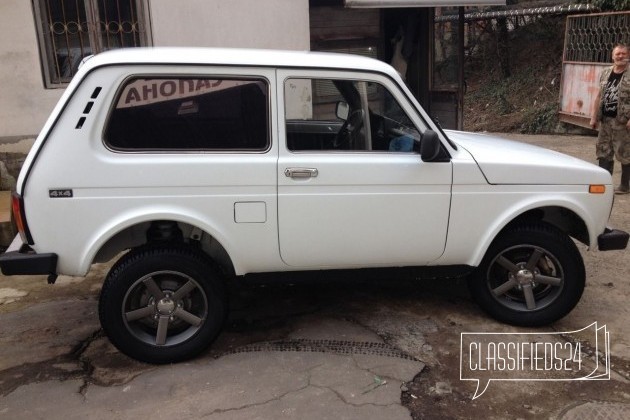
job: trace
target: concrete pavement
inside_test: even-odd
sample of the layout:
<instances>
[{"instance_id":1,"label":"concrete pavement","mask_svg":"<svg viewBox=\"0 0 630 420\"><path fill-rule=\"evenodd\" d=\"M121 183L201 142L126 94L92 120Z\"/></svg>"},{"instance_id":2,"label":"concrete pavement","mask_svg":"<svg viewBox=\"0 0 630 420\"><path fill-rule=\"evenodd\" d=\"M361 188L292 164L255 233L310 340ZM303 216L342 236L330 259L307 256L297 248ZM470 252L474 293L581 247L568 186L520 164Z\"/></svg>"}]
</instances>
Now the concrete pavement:
<instances>
[{"instance_id":1,"label":"concrete pavement","mask_svg":"<svg viewBox=\"0 0 630 420\"><path fill-rule=\"evenodd\" d=\"M0 418L25 419L81 419L142 418L273 419L287 418L316 419L410 419L409 411L401 405L401 387L424 368L424 364L387 344L378 336L364 327L339 319L319 319L299 323L285 339L237 347L217 358L203 357L187 363L155 367L133 362L131 370L123 369L119 378L108 378L114 382L124 377L123 383L114 386L94 383L99 381L98 366L84 370L80 363L103 353L115 353L105 338L99 337L89 343L90 349L76 361L57 359L57 372L48 373L59 378L66 369L69 380L46 380L22 386L0 399ZM14 360L14 366L4 365L4 369L23 366L29 359L33 364L37 359L37 348L28 349L20 348L17 341L32 332L33 324L24 322L26 317L40 324L34 329L50 332L41 336L41 348L49 350L43 358L50 357L50 341L56 340L60 356L82 340L86 340L97 325L92 302L87 301L84 305L68 302L50 302L26 311L26 315L8 314L3 316L3 331L13 332L0 334L0 342L4 341L2 360ZM73 313L68 319L83 319L83 325L58 324L65 311ZM43 314L58 313L60 318L46 320ZM53 323L62 331L51 331ZM7 348L13 348L12 354L7 353Z\"/></svg>"},{"instance_id":2,"label":"concrete pavement","mask_svg":"<svg viewBox=\"0 0 630 420\"><path fill-rule=\"evenodd\" d=\"M151 418L155 419L188 418L229 419L271 419L290 418L315 419L409 419L409 412L400 403L401 382L411 379L420 366L412 361L389 360L381 356L360 355L344 356L319 353L259 352L233 354L203 363L182 364L175 367L157 369L141 375L124 385L112 387L92 385L85 387L81 380L37 383L19 388L0 402L0 415L15 419L57 418L72 419ZM59 401L63 401L63 410L59 409Z\"/></svg>"}]
</instances>

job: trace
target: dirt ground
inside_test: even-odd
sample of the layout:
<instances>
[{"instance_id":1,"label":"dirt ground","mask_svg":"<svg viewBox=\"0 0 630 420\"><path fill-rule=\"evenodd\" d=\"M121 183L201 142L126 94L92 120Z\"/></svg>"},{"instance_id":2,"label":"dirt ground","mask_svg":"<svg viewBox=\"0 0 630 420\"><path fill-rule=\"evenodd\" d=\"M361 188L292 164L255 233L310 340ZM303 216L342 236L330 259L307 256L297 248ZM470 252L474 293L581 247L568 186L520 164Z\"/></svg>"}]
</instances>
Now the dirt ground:
<instances>
[{"instance_id":1,"label":"dirt ground","mask_svg":"<svg viewBox=\"0 0 630 420\"><path fill-rule=\"evenodd\" d=\"M294 284L239 285L232 289L229 322L217 341L201 358L218 358L253 343L262 343L286 338L301 323L322 324L320 338L327 338L327 319L349 321L373 331L393 348L425 363L426 367L401 388L401 399L414 419L484 418L489 419L516 418L579 418L572 414L583 402L598 403L598 418L608 418L606 407L627 407L630 402L630 251L591 252L581 245L580 250L585 260L587 276L587 286L580 302L570 314L553 325L535 330L509 327L489 318L471 301L463 280L428 280L421 282L395 278L376 281L327 279L316 283ZM61 276L54 286L46 285L44 277L22 278L0 277L0 400L22 386L35 382L78 379L103 386L122 386L145 372L170 367L154 367L135 362L117 352L102 335L96 314L97 298L108 265L96 265L86 278L73 279ZM610 334L611 379L599 381L557 381L491 382L485 394L474 400L475 383L460 379L460 339L463 332L493 332L522 333L565 332L583 329L595 322L606 327ZM594 138L575 136L546 136L502 135L517 140L538 145L594 162ZM630 195L616 197L610 220L612 226L630 231ZM587 333L577 334L589 356L588 363L605 362L605 355ZM618 166L613 181L619 182Z\"/></svg>"}]
</instances>

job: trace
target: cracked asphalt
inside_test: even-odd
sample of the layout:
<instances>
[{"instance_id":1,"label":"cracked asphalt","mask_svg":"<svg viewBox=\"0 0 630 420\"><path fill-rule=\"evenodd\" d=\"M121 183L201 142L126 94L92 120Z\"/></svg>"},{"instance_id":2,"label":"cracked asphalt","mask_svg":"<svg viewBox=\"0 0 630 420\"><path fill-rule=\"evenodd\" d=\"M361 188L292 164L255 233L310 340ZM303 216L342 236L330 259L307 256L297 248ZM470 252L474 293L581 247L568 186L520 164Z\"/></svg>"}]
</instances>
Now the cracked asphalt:
<instances>
[{"instance_id":1,"label":"cracked asphalt","mask_svg":"<svg viewBox=\"0 0 630 420\"><path fill-rule=\"evenodd\" d=\"M94 291L88 299L65 299L25 304L15 311L6 311L19 300L3 306L0 356L2 363L0 373L0 415L12 418L125 418L151 416L155 418L292 418L296 416L311 418L408 418L409 412L401 403L401 386L424 368L423 363L390 344L369 328L339 314L328 305L343 295L324 303L321 296L307 297L319 285L246 285L233 292L233 306L229 324L217 343L204 355L190 362L167 366L151 366L134 361L118 353L101 333L96 312L97 290L89 285L98 284L107 266L99 266L80 283L80 288ZM78 285L62 277L61 283L51 287L63 289ZM337 285L327 281L323 290L336 295ZM283 310L275 310L268 305L282 303ZM347 290L356 286L354 281L343 286Z\"/></svg>"},{"instance_id":2,"label":"cracked asphalt","mask_svg":"<svg viewBox=\"0 0 630 420\"><path fill-rule=\"evenodd\" d=\"M195 360L174 365L155 366L139 363L120 354L103 335L98 324L97 303L100 286L109 266L96 264L86 278L61 277L54 286L47 285L45 277L0 277L0 418L25 419L121 418L242 419L334 419L541 418L571 419L624 418L630 407L630 261L628 250L592 253L581 247L587 270L587 287L580 303L568 316L553 325L533 330L515 328L492 321L471 302L463 279L416 280L385 275L375 279L327 278L297 284L235 284L230 290L230 316L225 329L211 348ZM474 400L475 383L460 380L460 338L462 332L559 332L579 330L596 321L610 332L610 379L599 381L558 381L492 382L485 394ZM575 136L511 136L594 162L594 138ZM611 218L612 225L630 231L630 196L617 197ZM605 355L590 349L588 363L605 362ZM592 338L583 333L584 348L596 349ZM570 340L570 336L558 334L558 340Z\"/></svg>"}]
</instances>

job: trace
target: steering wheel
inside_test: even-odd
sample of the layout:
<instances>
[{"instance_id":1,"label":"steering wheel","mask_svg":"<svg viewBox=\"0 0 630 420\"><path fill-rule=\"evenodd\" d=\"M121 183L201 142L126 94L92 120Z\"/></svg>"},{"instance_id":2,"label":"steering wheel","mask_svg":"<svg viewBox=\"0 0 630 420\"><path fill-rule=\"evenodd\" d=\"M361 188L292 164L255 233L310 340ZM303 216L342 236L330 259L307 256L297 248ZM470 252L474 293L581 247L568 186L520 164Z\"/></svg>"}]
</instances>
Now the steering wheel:
<instances>
[{"instance_id":1,"label":"steering wheel","mask_svg":"<svg viewBox=\"0 0 630 420\"><path fill-rule=\"evenodd\" d=\"M350 149L350 146L354 144L355 138L362 128L364 119L364 113L362 109L355 109L350 114L347 119L346 119L337 133L333 141L333 149Z\"/></svg>"}]
</instances>

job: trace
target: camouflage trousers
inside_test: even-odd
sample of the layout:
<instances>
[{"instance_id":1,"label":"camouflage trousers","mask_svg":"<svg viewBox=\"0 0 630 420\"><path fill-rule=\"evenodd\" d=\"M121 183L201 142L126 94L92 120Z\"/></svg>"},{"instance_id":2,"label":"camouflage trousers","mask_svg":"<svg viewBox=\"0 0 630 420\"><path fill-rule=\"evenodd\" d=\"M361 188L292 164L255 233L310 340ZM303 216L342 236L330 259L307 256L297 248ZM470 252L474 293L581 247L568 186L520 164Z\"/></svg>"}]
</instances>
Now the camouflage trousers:
<instances>
[{"instance_id":1,"label":"camouflage trousers","mask_svg":"<svg viewBox=\"0 0 630 420\"><path fill-rule=\"evenodd\" d=\"M623 165L630 164L630 130L627 129L626 124L623 124L614 118L608 117L604 117L600 124L599 133L596 148L596 155L598 159L613 161L615 156Z\"/></svg>"}]
</instances>

